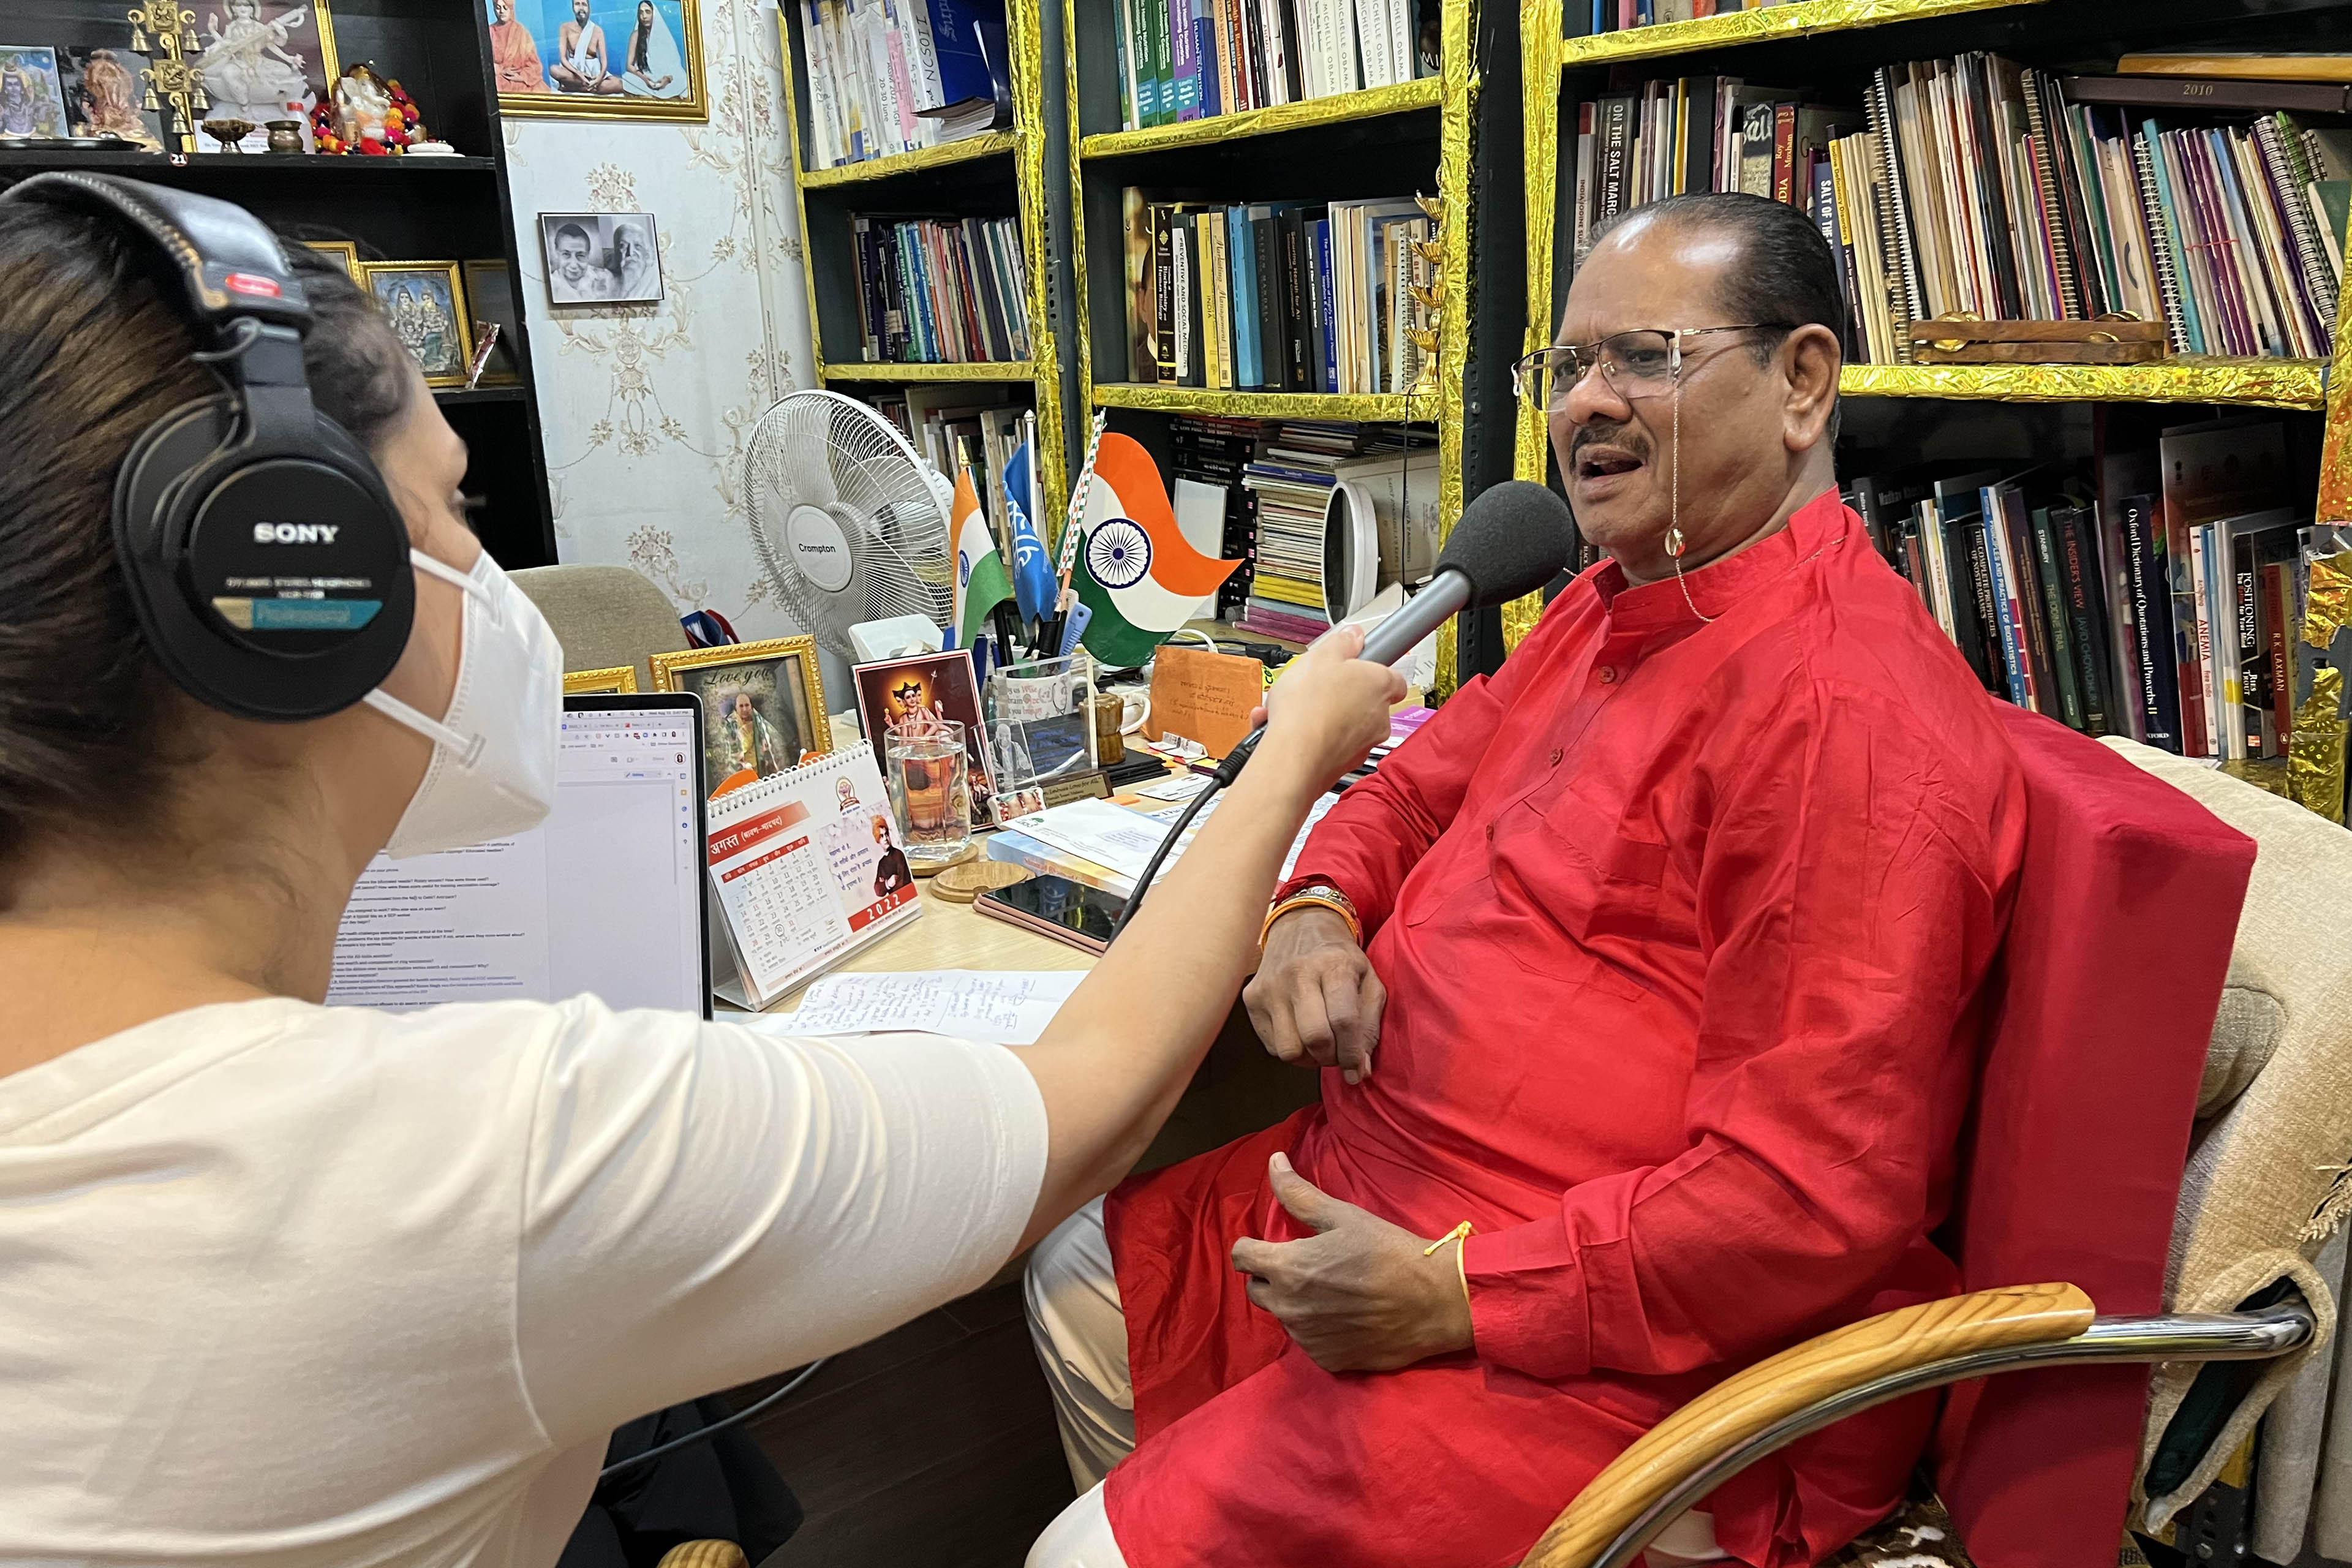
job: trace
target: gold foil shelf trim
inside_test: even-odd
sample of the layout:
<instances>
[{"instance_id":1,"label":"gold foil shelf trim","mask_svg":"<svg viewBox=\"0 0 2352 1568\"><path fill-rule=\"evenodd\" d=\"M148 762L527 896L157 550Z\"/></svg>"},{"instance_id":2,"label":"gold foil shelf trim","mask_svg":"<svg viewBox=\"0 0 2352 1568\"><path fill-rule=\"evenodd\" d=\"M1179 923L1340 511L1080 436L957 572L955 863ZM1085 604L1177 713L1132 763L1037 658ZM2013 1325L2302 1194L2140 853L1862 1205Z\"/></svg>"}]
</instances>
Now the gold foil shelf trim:
<instances>
[{"instance_id":1,"label":"gold foil shelf trim","mask_svg":"<svg viewBox=\"0 0 2352 1568\"><path fill-rule=\"evenodd\" d=\"M819 188L869 182L1013 152L1019 142L1017 131L996 131L930 147L818 170L802 171L798 180L803 188Z\"/></svg>"},{"instance_id":2,"label":"gold foil shelf trim","mask_svg":"<svg viewBox=\"0 0 2352 1568\"><path fill-rule=\"evenodd\" d=\"M2325 666L2314 669L2311 695L2294 711L2289 749L2289 795L2296 803L2332 822L2343 823L2346 795L2346 750L2347 725L2343 714L2343 670Z\"/></svg>"},{"instance_id":3,"label":"gold foil shelf trim","mask_svg":"<svg viewBox=\"0 0 2352 1568\"><path fill-rule=\"evenodd\" d=\"M1255 418L1306 418L1344 421L1437 421L1442 402L1440 397L1393 394L1330 394L1220 390L1166 384L1096 383L1092 390L1094 405L1213 416Z\"/></svg>"},{"instance_id":4,"label":"gold foil shelf trim","mask_svg":"<svg viewBox=\"0 0 2352 1568\"><path fill-rule=\"evenodd\" d=\"M2313 647L2326 650L2352 618L2352 551L2314 557L2307 560L2308 584L2302 640Z\"/></svg>"},{"instance_id":5,"label":"gold foil shelf trim","mask_svg":"<svg viewBox=\"0 0 2352 1568\"><path fill-rule=\"evenodd\" d=\"M1081 158L1119 156L1178 147L1197 146L1433 107L1443 101L1444 79L1442 74L1405 82L1173 124L1087 135L1080 142Z\"/></svg>"},{"instance_id":6,"label":"gold foil shelf trim","mask_svg":"<svg viewBox=\"0 0 2352 1568\"><path fill-rule=\"evenodd\" d=\"M852 362L824 364L820 373L825 381L929 382L1029 381L1036 378L1032 362L903 363L899 362Z\"/></svg>"},{"instance_id":7,"label":"gold foil shelf trim","mask_svg":"<svg viewBox=\"0 0 2352 1568\"><path fill-rule=\"evenodd\" d=\"M1917 18L2037 3L2033 0L1800 0L1793 4L1736 12L1685 22L1661 24L1561 40L1561 66L1569 68L1616 60L1677 54L1797 37L1822 31L1862 28Z\"/></svg>"},{"instance_id":8,"label":"gold foil shelf trim","mask_svg":"<svg viewBox=\"0 0 2352 1568\"><path fill-rule=\"evenodd\" d=\"M2316 409L2324 404L2323 364L2316 361L2263 358L2224 358L2184 355L2140 365L1916 365L1848 364L1841 374L1841 393L1860 396L1898 396L2018 401L2113 401L2215 403Z\"/></svg>"}]
</instances>

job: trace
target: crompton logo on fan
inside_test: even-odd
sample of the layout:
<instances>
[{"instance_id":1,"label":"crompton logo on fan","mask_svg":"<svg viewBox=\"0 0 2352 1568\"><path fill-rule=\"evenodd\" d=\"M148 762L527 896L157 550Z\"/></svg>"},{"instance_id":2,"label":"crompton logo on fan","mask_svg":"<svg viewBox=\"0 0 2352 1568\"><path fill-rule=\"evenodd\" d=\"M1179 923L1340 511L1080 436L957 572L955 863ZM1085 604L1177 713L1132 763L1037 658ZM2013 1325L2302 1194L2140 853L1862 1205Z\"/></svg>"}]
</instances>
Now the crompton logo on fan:
<instances>
[{"instance_id":1,"label":"crompton logo on fan","mask_svg":"<svg viewBox=\"0 0 2352 1568\"><path fill-rule=\"evenodd\" d=\"M254 524L253 538L256 544L292 544L333 543L341 525L262 521Z\"/></svg>"}]
</instances>

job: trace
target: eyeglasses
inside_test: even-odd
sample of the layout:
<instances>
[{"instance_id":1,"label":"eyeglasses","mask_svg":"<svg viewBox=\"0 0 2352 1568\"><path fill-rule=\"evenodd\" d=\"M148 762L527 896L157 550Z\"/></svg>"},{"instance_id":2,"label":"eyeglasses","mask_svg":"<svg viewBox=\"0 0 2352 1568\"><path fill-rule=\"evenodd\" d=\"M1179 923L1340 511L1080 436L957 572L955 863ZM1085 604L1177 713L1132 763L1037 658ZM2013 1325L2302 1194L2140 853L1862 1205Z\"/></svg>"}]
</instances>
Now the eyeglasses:
<instances>
[{"instance_id":1,"label":"eyeglasses","mask_svg":"<svg viewBox=\"0 0 2352 1568\"><path fill-rule=\"evenodd\" d=\"M1628 330L1588 344L1553 346L1525 356L1511 365L1517 395L1549 413L1560 410L1588 373L1597 367L1610 390L1625 401L1664 395L1679 381L1685 365L1684 341L1720 333L1764 331L1785 332L1795 330L1790 323L1769 322L1701 328Z\"/></svg>"}]
</instances>

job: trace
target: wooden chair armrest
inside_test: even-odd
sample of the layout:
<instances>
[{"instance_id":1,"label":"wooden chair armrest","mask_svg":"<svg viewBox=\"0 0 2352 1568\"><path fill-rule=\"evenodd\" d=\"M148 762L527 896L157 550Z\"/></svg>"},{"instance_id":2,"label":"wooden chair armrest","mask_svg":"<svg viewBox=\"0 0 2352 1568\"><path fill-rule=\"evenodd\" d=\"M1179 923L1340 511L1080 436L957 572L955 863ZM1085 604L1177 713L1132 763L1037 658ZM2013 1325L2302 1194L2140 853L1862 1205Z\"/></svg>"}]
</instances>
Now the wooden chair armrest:
<instances>
[{"instance_id":1,"label":"wooden chair armrest","mask_svg":"<svg viewBox=\"0 0 2352 1568\"><path fill-rule=\"evenodd\" d=\"M734 1542L721 1540L699 1540L684 1542L669 1550L660 1560L657 1568L750 1568L747 1556L742 1548Z\"/></svg>"},{"instance_id":2,"label":"wooden chair armrest","mask_svg":"<svg viewBox=\"0 0 2352 1568\"><path fill-rule=\"evenodd\" d=\"M1716 1457L1823 1397L1898 1372L1971 1352L2069 1340L2089 1329L2096 1310L2084 1293L2073 1284L2052 1283L1990 1289L1897 1310L1826 1332L1745 1369L1704 1393L1635 1441L1570 1502L1525 1558L1520 1568L1587 1568L1614 1538L1686 1477Z\"/></svg>"}]
</instances>

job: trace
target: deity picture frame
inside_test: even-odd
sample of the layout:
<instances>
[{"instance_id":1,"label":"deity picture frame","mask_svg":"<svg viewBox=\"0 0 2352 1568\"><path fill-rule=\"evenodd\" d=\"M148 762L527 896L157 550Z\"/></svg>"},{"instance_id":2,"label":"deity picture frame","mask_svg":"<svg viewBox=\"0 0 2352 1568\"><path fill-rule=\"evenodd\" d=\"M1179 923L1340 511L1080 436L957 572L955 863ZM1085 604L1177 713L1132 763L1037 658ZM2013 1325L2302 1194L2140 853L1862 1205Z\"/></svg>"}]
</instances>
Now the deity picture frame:
<instances>
[{"instance_id":1,"label":"deity picture frame","mask_svg":"<svg viewBox=\"0 0 2352 1568\"><path fill-rule=\"evenodd\" d=\"M556 119L707 121L709 114L698 0L477 0L488 26L494 82L501 114ZM604 46L601 52L581 47L578 58L567 58L561 40L566 28L578 28L577 9L583 4Z\"/></svg>"},{"instance_id":2,"label":"deity picture frame","mask_svg":"<svg viewBox=\"0 0 2352 1568\"><path fill-rule=\"evenodd\" d=\"M693 692L703 703L707 780L713 795L798 765L803 753L821 755L834 749L814 637L806 635L648 656L655 690Z\"/></svg>"},{"instance_id":3,"label":"deity picture frame","mask_svg":"<svg viewBox=\"0 0 2352 1568\"><path fill-rule=\"evenodd\" d=\"M246 153L266 153L268 120L289 119L298 122L304 154L316 154L310 114L318 104L331 103L342 66L328 0L190 0L199 47L187 59L202 72L211 108L190 118L199 121L242 118L254 127L237 145ZM240 20L260 27L267 47L236 48L234 61L224 55L229 26ZM273 50L299 59L303 94L280 100L269 95L292 87L290 70ZM299 111L286 113L283 101L299 102ZM267 78L283 74L287 79L273 84ZM239 18L239 9L250 8L252 16ZM223 88L236 88L235 95L224 94Z\"/></svg>"},{"instance_id":4,"label":"deity picture frame","mask_svg":"<svg viewBox=\"0 0 2352 1568\"><path fill-rule=\"evenodd\" d=\"M473 349L470 319L466 307L459 263L454 260L387 260L360 262L364 286L383 312L395 335L416 359L428 387L437 390L462 389L467 384Z\"/></svg>"}]
</instances>

